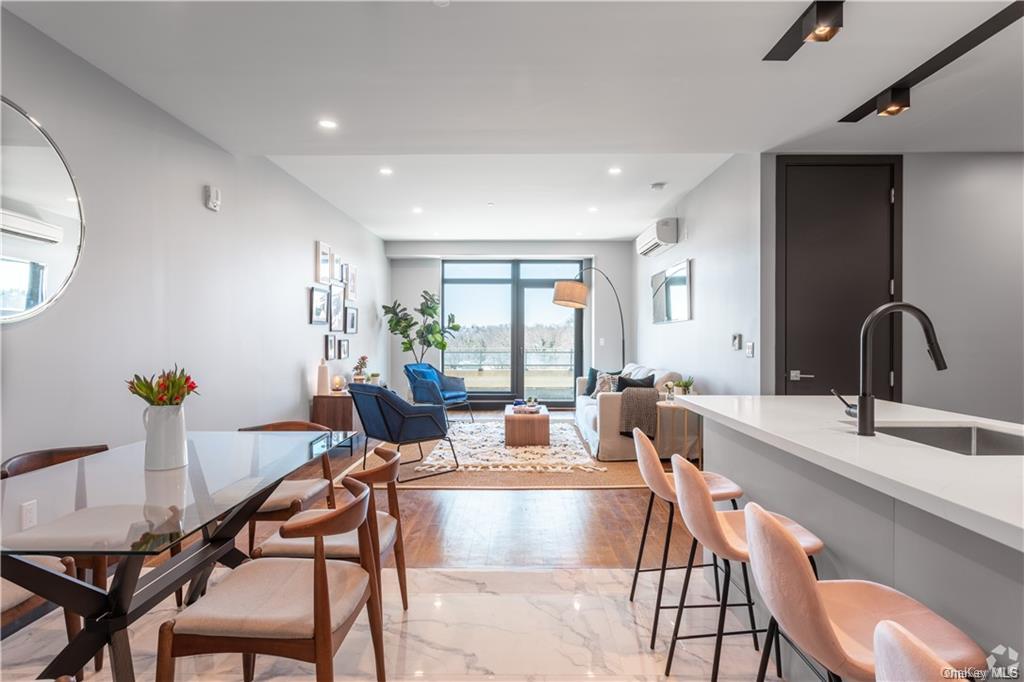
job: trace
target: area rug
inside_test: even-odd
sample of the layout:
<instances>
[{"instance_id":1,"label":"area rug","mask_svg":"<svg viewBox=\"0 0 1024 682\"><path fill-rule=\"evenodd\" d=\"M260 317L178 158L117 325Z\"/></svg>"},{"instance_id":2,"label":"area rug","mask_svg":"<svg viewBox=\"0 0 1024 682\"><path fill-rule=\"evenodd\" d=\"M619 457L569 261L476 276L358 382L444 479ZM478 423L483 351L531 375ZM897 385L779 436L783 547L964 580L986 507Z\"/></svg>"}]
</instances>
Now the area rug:
<instances>
[{"instance_id":1,"label":"area rug","mask_svg":"<svg viewBox=\"0 0 1024 682\"><path fill-rule=\"evenodd\" d=\"M486 471L554 473L575 471L586 472L599 472L608 470L590 457L582 442L574 425L570 423L555 423L550 425L550 445L536 445L513 447L505 446L504 421L481 421L474 423L459 421L451 424L448 432L457 452L460 468L468 472ZM416 472L432 472L450 469L454 463L449 445L439 441L421 464L415 467Z\"/></svg>"}]
</instances>

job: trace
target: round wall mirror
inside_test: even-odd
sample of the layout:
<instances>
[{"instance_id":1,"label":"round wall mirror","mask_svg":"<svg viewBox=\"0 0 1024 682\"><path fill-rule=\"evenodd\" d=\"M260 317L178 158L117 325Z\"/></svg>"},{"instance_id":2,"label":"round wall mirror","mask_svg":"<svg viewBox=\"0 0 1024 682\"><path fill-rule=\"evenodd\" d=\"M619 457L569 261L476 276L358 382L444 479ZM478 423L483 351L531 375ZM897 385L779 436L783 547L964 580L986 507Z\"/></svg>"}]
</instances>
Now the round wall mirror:
<instances>
[{"instance_id":1,"label":"round wall mirror","mask_svg":"<svg viewBox=\"0 0 1024 682\"><path fill-rule=\"evenodd\" d=\"M3 97L0 109L0 137L2 141L0 175L0 322L15 322L39 313L57 299L67 285L76 267L84 234L84 225L78 192L69 169L57 146L41 126L18 106Z\"/></svg>"}]
</instances>

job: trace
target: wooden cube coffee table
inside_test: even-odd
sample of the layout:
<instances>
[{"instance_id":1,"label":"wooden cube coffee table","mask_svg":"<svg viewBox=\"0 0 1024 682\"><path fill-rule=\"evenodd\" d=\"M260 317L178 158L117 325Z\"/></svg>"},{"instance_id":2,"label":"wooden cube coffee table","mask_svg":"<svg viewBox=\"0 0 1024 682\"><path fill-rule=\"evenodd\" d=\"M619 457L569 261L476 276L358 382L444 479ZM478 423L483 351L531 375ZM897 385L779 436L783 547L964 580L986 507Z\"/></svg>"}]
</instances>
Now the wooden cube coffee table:
<instances>
[{"instance_id":1,"label":"wooden cube coffee table","mask_svg":"<svg viewBox=\"0 0 1024 682\"><path fill-rule=\"evenodd\" d=\"M505 424L505 442L506 446L550 445L549 413L546 406L540 406L539 412L531 414L515 414L512 405L506 405L504 414Z\"/></svg>"}]
</instances>

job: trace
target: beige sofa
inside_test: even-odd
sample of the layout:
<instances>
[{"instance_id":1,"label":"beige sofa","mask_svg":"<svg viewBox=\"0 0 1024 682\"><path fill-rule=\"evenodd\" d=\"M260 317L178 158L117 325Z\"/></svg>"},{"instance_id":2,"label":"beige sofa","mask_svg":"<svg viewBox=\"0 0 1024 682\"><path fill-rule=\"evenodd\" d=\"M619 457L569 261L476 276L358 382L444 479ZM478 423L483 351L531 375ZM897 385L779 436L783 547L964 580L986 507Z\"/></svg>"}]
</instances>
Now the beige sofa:
<instances>
[{"instance_id":1,"label":"beige sofa","mask_svg":"<svg viewBox=\"0 0 1024 682\"><path fill-rule=\"evenodd\" d=\"M595 399L584 394L587 381L584 376L576 379L575 421L588 444L593 456L600 460L609 461L636 460L636 456L632 438L619 435L622 393L616 392L599 393ZM645 378L653 374L655 378L654 386L662 390L666 382L683 380L678 372L646 367L635 363L629 363L623 368L622 375L636 379Z\"/></svg>"}]
</instances>

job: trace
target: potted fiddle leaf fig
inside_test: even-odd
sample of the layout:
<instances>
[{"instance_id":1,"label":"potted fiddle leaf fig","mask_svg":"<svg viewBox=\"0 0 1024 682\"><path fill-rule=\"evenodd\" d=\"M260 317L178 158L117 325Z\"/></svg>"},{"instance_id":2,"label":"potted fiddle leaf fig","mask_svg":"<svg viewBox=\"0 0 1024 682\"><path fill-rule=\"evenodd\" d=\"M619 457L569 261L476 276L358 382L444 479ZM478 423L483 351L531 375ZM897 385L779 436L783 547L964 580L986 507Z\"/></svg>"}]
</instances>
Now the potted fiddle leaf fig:
<instances>
[{"instance_id":1,"label":"potted fiddle leaf fig","mask_svg":"<svg viewBox=\"0 0 1024 682\"><path fill-rule=\"evenodd\" d=\"M390 332L402 340L402 350L413 354L415 363L422 362L429 350L433 348L443 351L447 348L449 339L462 328L456 321L454 314L449 313L446 320L442 319L440 300L437 294L424 290L421 294L420 306L411 311L395 299L394 304L381 306Z\"/></svg>"}]
</instances>

